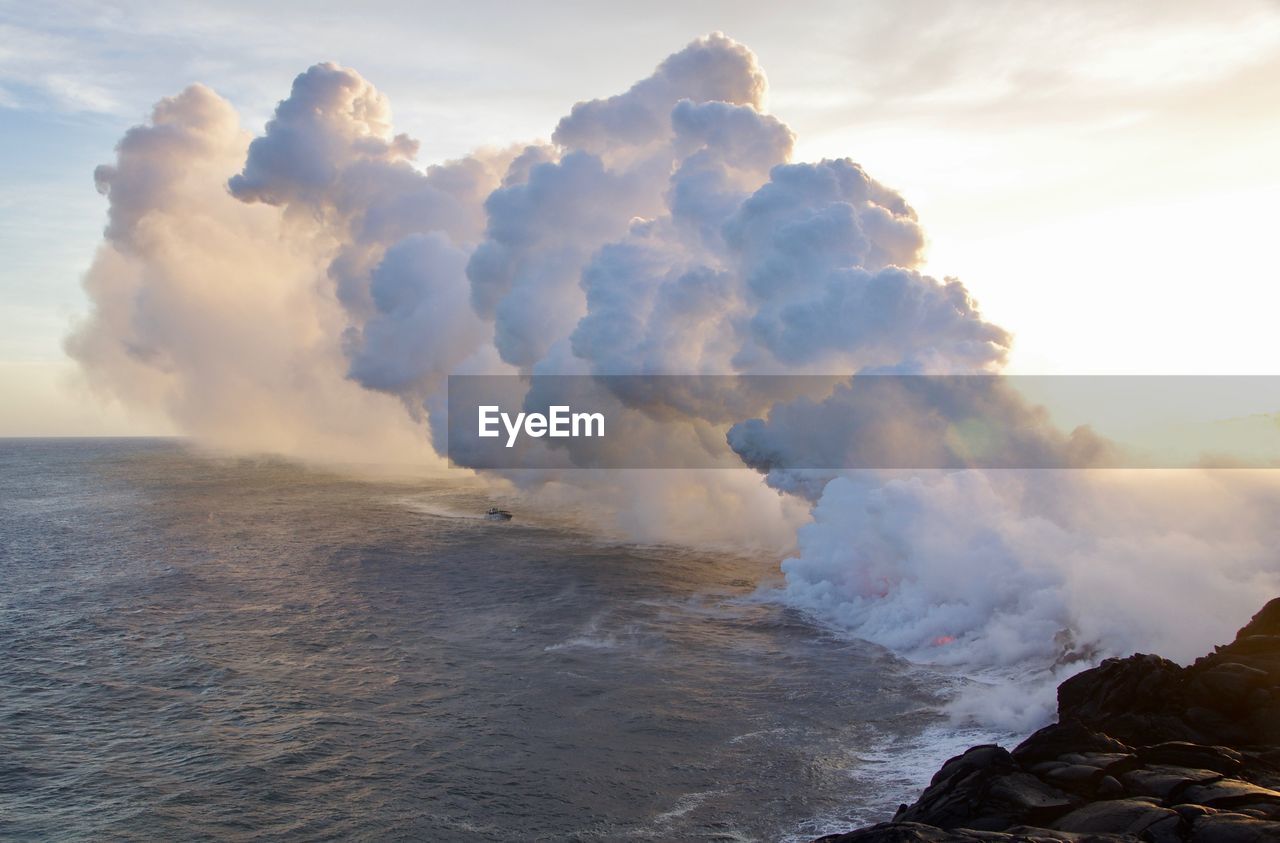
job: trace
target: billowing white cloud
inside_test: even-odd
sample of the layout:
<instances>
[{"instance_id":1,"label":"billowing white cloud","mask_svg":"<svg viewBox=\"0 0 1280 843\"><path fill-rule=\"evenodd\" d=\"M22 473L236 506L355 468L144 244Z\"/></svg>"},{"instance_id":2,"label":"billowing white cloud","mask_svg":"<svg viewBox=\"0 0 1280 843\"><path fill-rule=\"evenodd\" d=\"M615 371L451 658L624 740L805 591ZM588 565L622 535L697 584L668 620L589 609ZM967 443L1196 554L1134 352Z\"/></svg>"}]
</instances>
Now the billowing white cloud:
<instances>
[{"instance_id":1,"label":"billowing white cloud","mask_svg":"<svg viewBox=\"0 0 1280 843\"><path fill-rule=\"evenodd\" d=\"M314 66L295 79L290 96L280 103L264 134L251 143L241 172L228 180L229 191L239 200L282 206L285 218L303 218L319 226L318 237L333 238L334 248L327 272L338 300L346 307L345 345L350 359L350 375L363 386L401 396L416 418L424 402L450 372L481 351L489 333L467 304L466 262L484 226L483 200L499 183L511 153L481 154L419 171L414 165L418 142L394 132L388 100L355 71L327 63Z\"/></svg>"},{"instance_id":2,"label":"billowing white cloud","mask_svg":"<svg viewBox=\"0 0 1280 843\"><path fill-rule=\"evenodd\" d=\"M884 475L848 473L828 482L820 495L810 523L799 530L797 552L783 563L785 600L851 632L921 661L981 670L986 677L954 701L957 715L1016 730L1030 730L1051 719L1055 710L1057 682L1107 656L1152 651L1185 662L1200 656L1214 643L1229 641L1242 621L1280 585L1274 553L1275 528L1263 513L1280 501L1280 490L1266 472L1100 471L963 471ZM1188 595L1195 595L1195 611L1186 611Z\"/></svg>"},{"instance_id":3,"label":"billowing white cloud","mask_svg":"<svg viewBox=\"0 0 1280 843\"><path fill-rule=\"evenodd\" d=\"M1106 457L1106 444L1084 431L1066 435L993 379L971 390L929 381L890 402L858 405L858 373L998 374L1012 337L986 320L959 280L931 278L920 270L924 234L908 202L848 159L792 163L794 133L764 109L765 78L750 50L717 33L690 43L621 95L575 105L546 144L519 144L424 168L417 164L418 143L396 132L387 98L356 72L330 63L301 73L260 137L250 141L229 104L199 85L158 105L149 124L131 130L97 178L110 203L106 240L85 282L95 311L68 342L92 382L123 401L167 412L179 427L217 445L323 457L404 455L440 442L449 373L518 374L524 401L542 405L568 388L562 374L815 374L840 376L813 394L796 394L796 381L687 381L673 388L616 392L617 404L641 409L610 439L544 449L536 468L493 475L604 516L638 536L794 546L779 596L819 617L915 657L988 668L1051 663L1067 655L1160 646L1176 622L1154 607L1191 581L1212 607L1212 621L1179 627L1176 655L1202 649L1278 584L1276 566L1259 550L1275 528L1239 508L1275 494L1253 480L1191 524L1181 510L1223 479L1192 478L1175 495L1135 480L1122 488L1100 473L938 472L926 475L793 470L796 465L840 466L851 453L890 452L902 442L929 455L928 464L964 466L971 447L996 447L1017 463L1092 465ZM638 465L650 456L739 461L739 471L564 471L625 447ZM1001 712L1025 726L1043 711L1000 701Z\"/></svg>"},{"instance_id":4,"label":"billowing white cloud","mask_svg":"<svg viewBox=\"0 0 1280 843\"><path fill-rule=\"evenodd\" d=\"M767 82L753 52L718 32L695 41L660 64L651 76L635 84L625 93L605 99L577 103L556 128L552 141L562 147L604 155L618 154L619 149L632 150L665 140L671 133L671 109L683 98L695 103L716 102L762 108Z\"/></svg>"},{"instance_id":5,"label":"billowing white cloud","mask_svg":"<svg viewBox=\"0 0 1280 843\"><path fill-rule=\"evenodd\" d=\"M216 447L341 459L436 462L393 398L372 393L346 378L341 336L347 321L342 309L317 283L331 249L308 229L288 224L274 209L243 204L226 191L226 178L243 163L250 140L229 103L198 84L156 105L149 123L131 129L119 143L116 163L99 167L94 178L110 203L105 239L83 283L94 305L94 314L67 339L67 347L97 391L127 404L168 414L177 427Z\"/></svg>"}]
</instances>

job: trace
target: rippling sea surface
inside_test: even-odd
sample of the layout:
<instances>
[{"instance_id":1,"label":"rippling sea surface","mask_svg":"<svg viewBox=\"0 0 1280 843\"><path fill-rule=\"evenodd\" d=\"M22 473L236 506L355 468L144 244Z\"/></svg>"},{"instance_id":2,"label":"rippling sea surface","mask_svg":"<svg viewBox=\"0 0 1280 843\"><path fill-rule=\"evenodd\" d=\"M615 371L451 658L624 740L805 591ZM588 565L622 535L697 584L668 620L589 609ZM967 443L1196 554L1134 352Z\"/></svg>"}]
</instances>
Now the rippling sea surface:
<instances>
[{"instance_id":1,"label":"rippling sea surface","mask_svg":"<svg viewBox=\"0 0 1280 843\"><path fill-rule=\"evenodd\" d=\"M867 644L841 638L754 594L759 583L776 574L777 561L610 542L543 519L494 523L476 517L493 502L456 484L361 481L274 461L204 458L177 442L154 440L0 440L0 838L91 839L718 840L798 839L889 815L964 738L945 731L936 712L939 679Z\"/></svg>"}]
</instances>

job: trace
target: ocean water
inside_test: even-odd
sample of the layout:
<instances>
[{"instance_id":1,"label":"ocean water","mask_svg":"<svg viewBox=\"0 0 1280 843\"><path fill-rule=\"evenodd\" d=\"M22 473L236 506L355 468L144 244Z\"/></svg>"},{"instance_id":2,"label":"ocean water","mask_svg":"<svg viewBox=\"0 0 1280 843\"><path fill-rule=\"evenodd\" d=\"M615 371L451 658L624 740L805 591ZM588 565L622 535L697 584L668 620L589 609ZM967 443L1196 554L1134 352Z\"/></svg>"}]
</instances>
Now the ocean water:
<instances>
[{"instance_id":1,"label":"ocean water","mask_svg":"<svg viewBox=\"0 0 1280 843\"><path fill-rule=\"evenodd\" d=\"M360 481L281 462L203 458L173 440L0 440L0 839L590 840L789 840L882 819L919 790L938 763L970 742L937 714L946 680L864 642L846 639L757 594L757 586L776 574L776 560L620 544L545 519L492 523L478 517L492 502L455 484Z\"/></svg>"}]
</instances>

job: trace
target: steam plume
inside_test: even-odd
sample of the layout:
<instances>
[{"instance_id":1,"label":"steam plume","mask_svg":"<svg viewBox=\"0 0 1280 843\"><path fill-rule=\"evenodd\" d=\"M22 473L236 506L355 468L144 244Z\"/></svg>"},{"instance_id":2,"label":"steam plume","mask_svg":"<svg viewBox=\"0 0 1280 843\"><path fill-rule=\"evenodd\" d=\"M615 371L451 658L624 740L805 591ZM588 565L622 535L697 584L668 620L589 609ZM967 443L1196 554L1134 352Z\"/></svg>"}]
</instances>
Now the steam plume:
<instances>
[{"instance_id":1,"label":"steam plume","mask_svg":"<svg viewBox=\"0 0 1280 843\"><path fill-rule=\"evenodd\" d=\"M602 446L694 454L727 441L744 463L739 471L567 472L574 450L549 451L542 467L498 477L558 499L607 508L617 524L644 538L741 541L790 550L781 597L822 619L918 659L984 668L1030 663L1072 669L1075 658L1149 647L1187 656L1228 635L1277 584L1273 525L1263 514L1277 491L1259 476L953 471L913 474L786 470L787 458L806 449L881 447L897 434L928 442L938 431L896 429L893 413L854 415L847 403L861 373L998 373L1012 337L986 320L960 281L922 274L923 231L909 203L849 159L792 163L793 133L764 109L766 79L751 51L721 34L697 39L619 96L575 104L545 143L525 143L423 168L417 142L396 132L387 99L355 71L326 62L300 74L261 136L250 141L229 104L199 84L157 105L148 124L130 130L96 178L110 205L104 242L85 281L94 311L67 342L93 385L128 404L162 410L193 435L219 446L315 457L438 461L449 373L520 374L529 400L545 401L564 386L544 375L807 373L849 376L848 385L817 396L691 389L679 394L615 396L619 403L661 406L668 424L640 420ZM1068 466L1095 465L1106 444L1086 432L1063 433L996 383L986 394L917 394L945 422L981 408L1015 447ZM993 697L962 699L958 709L1026 727L1045 715L1044 707ZM1162 608L1190 588L1205 611L1192 622Z\"/></svg>"}]
</instances>

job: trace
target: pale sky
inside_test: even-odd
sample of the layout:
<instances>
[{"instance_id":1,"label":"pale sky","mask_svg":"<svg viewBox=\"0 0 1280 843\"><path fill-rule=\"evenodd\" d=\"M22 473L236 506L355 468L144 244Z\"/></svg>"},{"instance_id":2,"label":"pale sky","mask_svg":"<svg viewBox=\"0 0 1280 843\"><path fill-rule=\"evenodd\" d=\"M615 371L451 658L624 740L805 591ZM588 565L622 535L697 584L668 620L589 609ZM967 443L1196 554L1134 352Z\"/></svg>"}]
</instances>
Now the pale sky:
<instances>
[{"instance_id":1,"label":"pale sky","mask_svg":"<svg viewBox=\"0 0 1280 843\"><path fill-rule=\"evenodd\" d=\"M990 319L1016 334L1011 370L1018 372L1183 374L1280 373L1274 349L1280 275L1273 252L1280 188L1280 4L1258 0L1191 3L816 2L812 3L387 3L0 3L0 396L0 435L146 433L166 430L164 423L103 406L75 386L74 369L61 350L62 336L89 307L79 284L101 236L107 202L94 191L92 174L127 128L144 120L153 102L199 80L232 101L247 125L259 130L297 72L326 59L355 68L390 97L399 129L422 141L421 164L463 155L479 146L545 138L574 102L621 92L697 35L721 29L755 51L770 80L769 109L797 133L796 160L849 156L912 202L930 239L928 272L961 277Z\"/></svg>"}]
</instances>

